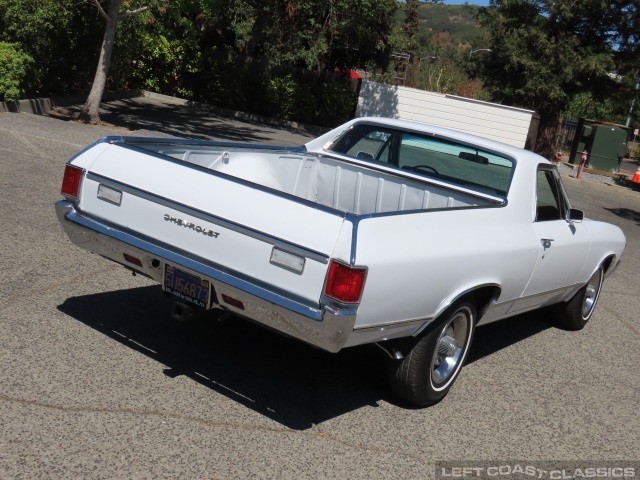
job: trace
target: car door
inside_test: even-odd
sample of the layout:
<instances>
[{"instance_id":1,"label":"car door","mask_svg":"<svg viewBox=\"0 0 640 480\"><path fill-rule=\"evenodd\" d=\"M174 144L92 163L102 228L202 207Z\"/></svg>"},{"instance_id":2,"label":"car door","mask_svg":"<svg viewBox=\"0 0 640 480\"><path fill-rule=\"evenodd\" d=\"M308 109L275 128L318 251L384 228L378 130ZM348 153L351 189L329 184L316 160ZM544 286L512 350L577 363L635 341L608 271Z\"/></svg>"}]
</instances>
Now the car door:
<instances>
[{"instance_id":1,"label":"car door","mask_svg":"<svg viewBox=\"0 0 640 480\"><path fill-rule=\"evenodd\" d=\"M539 243L539 255L531 277L521 297L512 310L528 310L563 300L567 293L573 289L588 256L590 246L584 226L581 222L568 220L570 205L556 169L550 165L541 164L537 169L536 212L533 228Z\"/></svg>"}]
</instances>

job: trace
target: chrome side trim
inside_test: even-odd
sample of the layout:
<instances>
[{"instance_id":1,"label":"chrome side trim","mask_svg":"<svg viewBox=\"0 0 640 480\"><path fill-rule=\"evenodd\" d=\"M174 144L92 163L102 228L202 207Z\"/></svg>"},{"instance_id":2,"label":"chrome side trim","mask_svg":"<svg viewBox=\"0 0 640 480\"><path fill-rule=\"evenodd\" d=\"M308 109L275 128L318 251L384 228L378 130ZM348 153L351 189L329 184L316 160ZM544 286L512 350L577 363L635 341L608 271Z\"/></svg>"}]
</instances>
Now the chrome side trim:
<instances>
[{"instance_id":1,"label":"chrome side trim","mask_svg":"<svg viewBox=\"0 0 640 480\"><path fill-rule=\"evenodd\" d=\"M239 310L226 306L230 311L286 335L331 352L337 352L346 345L352 333L356 318L356 310L321 305L290 296L285 292L258 281L254 281L206 260L176 249L110 226L82 214L69 201L58 201L55 205L56 214L65 232L73 243L86 250L122 264L122 252L125 251L143 260L143 266L135 269L155 280L162 283L164 262L168 262L191 271L209 280L217 293L224 293L243 302L245 309ZM160 267L152 267L152 260L160 260Z\"/></svg>"},{"instance_id":2,"label":"chrome side trim","mask_svg":"<svg viewBox=\"0 0 640 480\"><path fill-rule=\"evenodd\" d=\"M513 302L518 300L517 298L515 299L507 300L500 302L496 302L492 304L491 305L492 308L499 308Z\"/></svg>"},{"instance_id":3,"label":"chrome side trim","mask_svg":"<svg viewBox=\"0 0 640 480\"><path fill-rule=\"evenodd\" d=\"M105 137L109 143L119 143L135 145L140 144L169 145L174 145L178 146L182 145L199 146L237 148L235 149L245 148L251 150L261 149L266 150L280 151L292 153L307 153L306 147L303 145L291 147L260 144L237 143L231 142L220 142L204 140L175 138L140 137L126 136L113 136L111 137Z\"/></svg>"},{"instance_id":4,"label":"chrome side trim","mask_svg":"<svg viewBox=\"0 0 640 480\"><path fill-rule=\"evenodd\" d=\"M390 328L403 327L411 326L415 324L416 327L424 322L428 323L434 320L434 317L423 317L417 319L403 320L392 322L383 323L375 325L369 326L354 327L354 332L367 332L378 331Z\"/></svg>"},{"instance_id":5,"label":"chrome side trim","mask_svg":"<svg viewBox=\"0 0 640 480\"><path fill-rule=\"evenodd\" d=\"M208 213L189 207L185 205L132 186L122 183L101 175L89 172L86 176L86 178L125 192L127 193L181 212L200 219L207 222L215 224L236 232L295 253L324 264L328 263L329 259L328 255L300 246L279 238Z\"/></svg>"},{"instance_id":6,"label":"chrome side trim","mask_svg":"<svg viewBox=\"0 0 640 480\"><path fill-rule=\"evenodd\" d=\"M577 290L587 283L576 283L564 287L560 287L550 290L538 293L520 297L519 300L526 300L535 298L556 293L563 292L561 291ZM595 274L595 269L594 272Z\"/></svg>"},{"instance_id":7,"label":"chrome side trim","mask_svg":"<svg viewBox=\"0 0 640 480\"><path fill-rule=\"evenodd\" d=\"M356 263L357 242L359 222L361 218L353 214L349 213L345 216L345 220L352 223L352 233L350 249L350 265L355 267Z\"/></svg>"}]
</instances>

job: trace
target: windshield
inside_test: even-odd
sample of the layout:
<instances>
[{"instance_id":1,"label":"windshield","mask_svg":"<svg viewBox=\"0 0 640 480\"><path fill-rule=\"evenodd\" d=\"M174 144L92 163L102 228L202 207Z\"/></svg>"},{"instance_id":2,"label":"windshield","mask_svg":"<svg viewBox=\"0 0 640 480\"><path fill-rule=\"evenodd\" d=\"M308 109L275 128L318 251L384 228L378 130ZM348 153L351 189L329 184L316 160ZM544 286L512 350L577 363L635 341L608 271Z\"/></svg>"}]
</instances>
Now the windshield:
<instances>
[{"instance_id":1,"label":"windshield","mask_svg":"<svg viewBox=\"0 0 640 480\"><path fill-rule=\"evenodd\" d=\"M363 124L354 126L346 132L328 147L329 151L409 171L426 177L438 179L484 193L501 197L505 197L508 191L514 166L513 160L475 147L429 136L387 128L380 126Z\"/></svg>"}]
</instances>

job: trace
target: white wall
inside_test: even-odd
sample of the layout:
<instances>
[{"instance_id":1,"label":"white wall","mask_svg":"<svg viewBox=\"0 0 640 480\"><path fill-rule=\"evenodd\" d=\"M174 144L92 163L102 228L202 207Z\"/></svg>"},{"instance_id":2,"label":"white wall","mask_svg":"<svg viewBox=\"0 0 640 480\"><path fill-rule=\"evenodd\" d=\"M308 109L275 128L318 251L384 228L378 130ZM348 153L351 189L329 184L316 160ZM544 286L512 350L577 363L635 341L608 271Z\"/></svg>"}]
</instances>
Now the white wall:
<instances>
[{"instance_id":1,"label":"white wall","mask_svg":"<svg viewBox=\"0 0 640 480\"><path fill-rule=\"evenodd\" d=\"M498 141L521 148L525 146L531 120L535 112L527 110L459 97L420 90L406 87L383 84L363 80L358 101L356 117L371 116L382 116L426 123L459 131Z\"/></svg>"}]
</instances>

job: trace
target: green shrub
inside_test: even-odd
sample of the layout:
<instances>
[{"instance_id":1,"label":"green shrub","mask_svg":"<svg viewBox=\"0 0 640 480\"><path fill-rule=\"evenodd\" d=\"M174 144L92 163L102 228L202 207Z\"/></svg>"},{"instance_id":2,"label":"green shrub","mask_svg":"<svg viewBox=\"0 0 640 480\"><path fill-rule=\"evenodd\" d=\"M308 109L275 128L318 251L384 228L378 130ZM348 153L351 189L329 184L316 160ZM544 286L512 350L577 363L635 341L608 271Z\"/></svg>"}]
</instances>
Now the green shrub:
<instances>
[{"instance_id":1,"label":"green shrub","mask_svg":"<svg viewBox=\"0 0 640 480\"><path fill-rule=\"evenodd\" d=\"M296 105L298 85L289 74L283 77L270 78L267 84L266 99L270 108L271 114L277 118L288 120L291 119L292 114Z\"/></svg>"},{"instance_id":2,"label":"green shrub","mask_svg":"<svg viewBox=\"0 0 640 480\"><path fill-rule=\"evenodd\" d=\"M263 66L233 58L232 56L225 57L213 52L204 56L202 64L196 78L192 99L230 109L322 126L333 127L348 120L355 109L357 96L352 90L350 82L339 79L322 82L298 78L294 72L279 76Z\"/></svg>"},{"instance_id":3,"label":"green shrub","mask_svg":"<svg viewBox=\"0 0 640 480\"><path fill-rule=\"evenodd\" d=\"M353 92L349 83L345 81L335 81L322 84L318 96L318 123L323 126L336 126L349 120L357 102L357 94Z\"/></svg>"},{"instance_id":4,"label":"green shrub","mask_svg":"<svg viewBox=\"0 0 640 480\"><path fill-rule=\"evenodd\" d=\"M638 144L636 144L634 149L633 149L631 153L631 157L636 163L640 164L640 143Z\"/></svg>"},{"instance_id":5,"label":"green shrub","mask_svg":"<svg viewBox=\"0 0 640 480\"><path fill-rule=\"evenodd\" d=\"M212 57L207 59L207 62L203 68L204 75L197 95L200 100L222 107L261 114L269 114L269 107L265 101L266 80L262 76L254 72L250 65L232 60Z\"/></svg>"},{"instance_id":6,"label":"green shrub","mask_svg":"<svg viewBox=\"0 0 640 480\"><path fill-rule=\"evenodd\" d=\"M292 116L293 119L306 123L313 124L317 124L318 118L317 97L314 93L309 83L298 83L297 86L295 107Z\"/></svg>"},{"instance_id":7,"label":"green shrub","mask_svg":"<svg viewBox=\"0 0 640 480\"><path fill-rule=\"evenodd\" d=\"M24 95L34 62L32 58L21 50L19 45L2 42L0 42L0 101L14 101L18 100Z\"/></svg>"}]
</instances>

